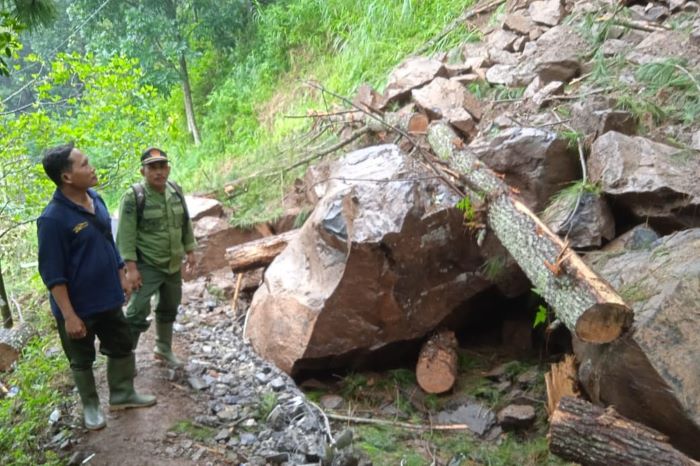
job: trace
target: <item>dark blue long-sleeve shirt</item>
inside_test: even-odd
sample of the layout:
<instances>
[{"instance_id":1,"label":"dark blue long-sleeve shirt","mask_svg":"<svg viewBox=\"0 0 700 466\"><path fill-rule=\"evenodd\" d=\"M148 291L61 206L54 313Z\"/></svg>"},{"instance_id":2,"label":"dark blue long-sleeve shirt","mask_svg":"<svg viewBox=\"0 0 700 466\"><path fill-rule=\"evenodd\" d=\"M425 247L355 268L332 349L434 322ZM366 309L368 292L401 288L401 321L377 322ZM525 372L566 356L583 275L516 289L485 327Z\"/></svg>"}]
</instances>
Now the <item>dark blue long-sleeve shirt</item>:
<instances>
[{"instance_id":1,"label":"dark blue long-sleeve shirt","mask_svg":"<svg viewBox=\"0 0 700 466\"><path fill-rule=\"evenodd\" d=\"M113 242L107 235L110 231L110 219L108 211L102 199L92 189L87 192L93 200L95 211L94 215L71 201L57 188L52 200L46 207L37 221L39 253L39 271L43 281L49 290L57 285L66 284L70 301L77 315L81 318L120 307L124 302L124 295L119 276L119 269L125 265ZM56 318L63 318L53 296L50 296L51 309Z\"/></svg>"}]
</instances>

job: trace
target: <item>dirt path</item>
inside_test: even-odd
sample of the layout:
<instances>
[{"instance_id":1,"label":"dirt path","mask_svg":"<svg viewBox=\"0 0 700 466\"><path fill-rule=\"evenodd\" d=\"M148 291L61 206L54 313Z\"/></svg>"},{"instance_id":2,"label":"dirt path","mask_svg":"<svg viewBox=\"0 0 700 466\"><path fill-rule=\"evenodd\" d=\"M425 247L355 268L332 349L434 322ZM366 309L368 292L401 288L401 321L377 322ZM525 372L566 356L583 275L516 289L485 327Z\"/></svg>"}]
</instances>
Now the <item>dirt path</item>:
<instances>
[{"instance_id":1,"label":"dirt path","mask_svg":"<svg viewBox=\"0 0 700 466\"><path fill-rule=\"evenodd\" d=\"M96 371L100 396L107 419L107 428L94 432L86 431L84 435L78 437L79 443L74 450L82 452L82 458L90 458L85 464L96 466L127 465L139 466L224 464L211 457L211 451L192 438L186 429L177 429L177 426L188 426L203 409L197 398L197 394L183 379L183 373L173 371L153 359L152 350L154 344L153 329L143 335L136 353L138 374L135 380L135 387L144 393L155 394L158 401L154 407L111 412L106 409L108 396L104 361ZM175 350L178 355L187 356L188 342L182 334L176 334ZM191 456L175 457L177 451L182 451L182 447L193 452Z\"/></svg>"}]
</instances>

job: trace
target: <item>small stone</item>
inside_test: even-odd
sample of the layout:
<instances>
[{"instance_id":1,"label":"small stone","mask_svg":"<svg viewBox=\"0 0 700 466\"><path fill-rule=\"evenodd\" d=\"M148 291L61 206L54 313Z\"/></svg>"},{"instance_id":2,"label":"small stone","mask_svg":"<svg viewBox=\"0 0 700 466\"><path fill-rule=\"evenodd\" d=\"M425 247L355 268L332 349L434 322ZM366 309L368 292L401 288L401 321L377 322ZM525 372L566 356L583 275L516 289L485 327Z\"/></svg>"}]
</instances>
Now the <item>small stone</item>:
<instances>
[{"instance_id":1,"label":"small stone","mask_svg":"<svg viewBox=\"0 0 700 466\"><path fill-rule=\"evenodd\" d=\"M700 151L700 130L694 133L692 137L691 144L691 148Z\"/></svg>"},{"instance_id":2,"label":"small stone","mask_svg":"<svg viewBox=\"0 0 700 466\"><path fill-rule=\"evenodd\" d=\"M230 434L229 429L225 428L226 429L222 429L215 435L214 440L218 442L221 441L226 441L230 438Z\"/></svg>"},{"instance_id":3,"label":"small stone","mask_svg":"<svg viewBox=\"0 0 700 466\"><path fill-rule=\"evenodd\" d=\"M201 378L192 376L188 378L188 382L193 389L198 391L206 389L209 385Z\"/></svg>"},{"instance_id":4,"label":"small stone","mask_svg":"<svg viewBox=\"0 0 700 466\"><path fill-rule=\"evenodd\" d=\"M285 380L281 376L273 379L270 383L270 387L275 391L280 391L284 388L285 388L286 384Z\"/></svg>"},{"instance_id":5,"label":"small stone","mask_svg":"<svg viewBox=\"0 0 700 466\"><path fill-rule=\"evenodd\" d=\"M332 410L341 409L344 404L344 400L341 396L333 394L326 394L320 397L320 402L321 406L325 409L330 409Z\"/></svg>"},{"instance_id":6,"label":"small stone","mask_svg":"<svg viewBox=\"0 0 700 466\"><path fill-rule=\"evenodd\" d=\"M259 372L255 374L255 378L260 382L263 383L267 383L268 379L268 377L265 373Z\"/></svg>"},{"instance_id":7,"label":"small stone","mask_svg":"<svg viewBox=\"0 0 700 466\"><path fill-rule=\"evenodd\" d=\"M191 459L196 462L204 455L205 451L206 450L202 447L200 447L195 454L192 455Z\"/></svg>"},{"instance_id":8,"label":"small stone","mask_svg":"<svg viewBox=\"0 0 700 466\"><path fill-rule=\"evenodd\" d=\"M226 406L216 414L217 418L224 422L229 422L234 421L238 419L240 415L238 406Z\"/></svg>"},{"instance_id":9,"label":"small stone","mask_svg":"<svg viewBox=\"0 0 700 466\"><path fill-rule=\"evenodd\" d=\"M251 445L255 443L257 438L254 434L245 432L247 433L243 433L239 436L241 445Z\"/></svg>"},{"instance_id":10,"label":"small stone","mask_svg":"<svg viewBox=\"0 0 700 466\"><path fill-rule=\"evenodd\" d=\"M350 429L345 429L336 436L334 440L336 449L340 450L346 447L351 445L353 440L353 431Z\"/></svg>"}]
</instances>

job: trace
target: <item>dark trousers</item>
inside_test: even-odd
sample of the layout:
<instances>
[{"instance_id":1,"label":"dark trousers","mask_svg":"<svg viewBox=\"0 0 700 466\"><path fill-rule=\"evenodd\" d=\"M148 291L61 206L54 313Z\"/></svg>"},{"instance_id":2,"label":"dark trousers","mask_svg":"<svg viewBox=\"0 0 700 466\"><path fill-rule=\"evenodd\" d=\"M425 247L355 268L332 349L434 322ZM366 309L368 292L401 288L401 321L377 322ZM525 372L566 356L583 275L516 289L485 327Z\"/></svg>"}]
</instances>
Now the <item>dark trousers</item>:
<instances>
[{"instance_id":1,"label":"dark trousers","mask_svg":"<svg viewBox=\"0 0 700 466\"><path fill-rule=\"evenodd\" d=\"M111 358L122 358L130 355L132 351L132 336L127 322L121 308L117 308L86 317L83 321L87 329L87 335L80 339L73 339L68 336L65 330L65 323L63 319L56 319L62 347L69 361L72 370L84 370L91 369L96 358L95 343L95 336L100 340L100 353Z\"/></svg>"}]
</instances>

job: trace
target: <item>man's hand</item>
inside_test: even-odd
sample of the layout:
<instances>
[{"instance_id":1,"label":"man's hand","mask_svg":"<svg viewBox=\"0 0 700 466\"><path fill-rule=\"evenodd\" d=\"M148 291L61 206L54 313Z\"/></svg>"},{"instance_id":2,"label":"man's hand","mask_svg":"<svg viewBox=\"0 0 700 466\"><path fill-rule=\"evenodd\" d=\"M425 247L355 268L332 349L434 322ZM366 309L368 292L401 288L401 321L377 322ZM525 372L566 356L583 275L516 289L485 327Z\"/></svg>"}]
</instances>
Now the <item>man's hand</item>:
<instances>
[{"instance_id":1,"label":"man's hand","mask_svg":"<svg viewBox=\"0 0 700 466\"><path fill-rule=\"evenodd\" d=\"M135 261L126 261L126 274L127 278L130 283L130 291L132 292L137 290L141 288L142 284L142 278Z\"/></svg>"},{"instance_id":2,"label":"man's hand","mask_svg":"<svg viewBox=\"0 0 700 466\"><path fill-rule=\"evenodd\" d=\"M123 290L125 297L126 301L129 301L133 288L131 281L127 276L125 269L120 272L120 278L121 286Z\"/></svg>"},{"instance_id":3,"label":"man's hand","mask_svg":"<svg viewBox=\"0 0 700 466\"><path fill-rule=\"evenodd\" d=\"M193 271L196 263L195 256L193 251L191 251L186 253L185 264L185 271L189 273Z\"/></svg>"},{"instance_id":4,"label":"man's hand","mask_svg":"<svg viewBox=\"0 0 700 466\"><path fill-rule=\"evenodd\" d=\"M65 329L68 336L73 339L79 339L84 338L87 334L87 329L84 323L76 314L66 319L65 320Z\"/></svg>"}]
</instances>

